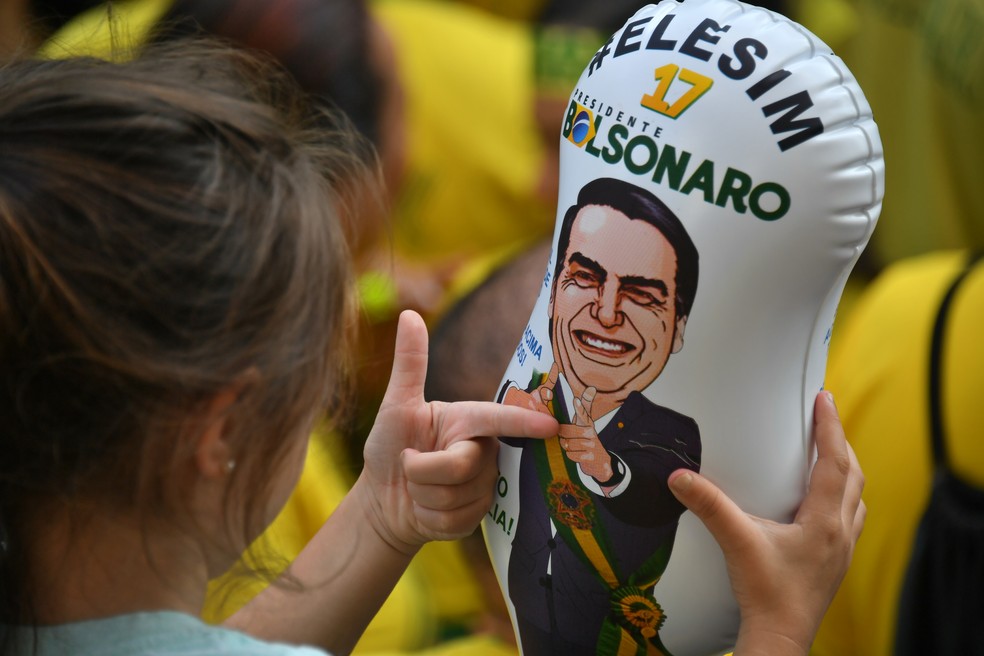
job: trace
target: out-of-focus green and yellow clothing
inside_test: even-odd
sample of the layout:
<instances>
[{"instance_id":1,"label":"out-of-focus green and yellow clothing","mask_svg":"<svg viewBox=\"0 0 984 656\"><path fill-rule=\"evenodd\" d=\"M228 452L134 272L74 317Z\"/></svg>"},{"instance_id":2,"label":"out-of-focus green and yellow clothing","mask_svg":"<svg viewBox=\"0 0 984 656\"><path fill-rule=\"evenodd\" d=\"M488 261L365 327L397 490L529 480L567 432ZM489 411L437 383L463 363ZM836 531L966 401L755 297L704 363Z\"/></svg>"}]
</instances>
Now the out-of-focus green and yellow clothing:
<instances>
[{"instance_id":1,"label":"out-of-focus green and yellow clothing","mask_svg":"<svg viewBox=\"0 0 984 656\"><path fill-rule=\"evenodd\" d=\"M856 547L850 569L822 625L812 653L818 656L889 656L892 652L899 596L917 525L928 501L933 473L928 402L929 351L933 326L942 297L966 261L966 252L946 252L910 259L890 267L861 297L846 325L837 328L834 338L842 343L832 352L826 384L836 398L843 425L866 475L864 498L868 511L864 533ZM971 484L984 488L984 442L979 438L984 415L979 393L984 389L984 341L980 337L984 319L984 266L978 266L965 280L950 310L943 357L943 414L950 462L955 473Z\"/></svg>"},{"instance_id":2,"label":"out-of-focus green and yellow clothing","mask_svg":"<svg viewBox=\"0 0 984 656\"><path fill-rule=\"evenodd\" d=\"M815 0L796 3L799 18L829 42L853 71L871 106L882 139L886 164L886 195L880 221L869 247L878 264L941 249L984 248L984 195L979 188L984 175L984 4L980 0Z\"/></svg>"}]
</instances>

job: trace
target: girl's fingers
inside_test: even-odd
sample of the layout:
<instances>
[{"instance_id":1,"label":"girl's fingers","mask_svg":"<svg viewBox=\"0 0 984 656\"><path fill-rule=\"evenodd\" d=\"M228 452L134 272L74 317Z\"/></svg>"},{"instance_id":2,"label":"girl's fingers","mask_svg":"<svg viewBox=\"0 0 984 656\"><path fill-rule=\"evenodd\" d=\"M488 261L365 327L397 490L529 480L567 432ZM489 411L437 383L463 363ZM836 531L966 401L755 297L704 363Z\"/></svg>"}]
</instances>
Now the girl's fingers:
<instances>
[{"instance_id":1,"label":"girl's fingers","mask_svg":"<svg viewBox=\"0 0 984 656\"><path fill-rule=\"evenodd\" d=\"M490 438L479 438L453 443L445 450L423 453L408 448L403 454L403 469L408 483L419 485L456 485L471 482L486 470L494 470L495 456L498 450L498 440Z\"/></svg>"},{"instance_id":2,"label":"girl's fingers","mask_svg":"<svg viewBox=\"0 0 984 656\"><path fill-rule=\"evenodd\" d=\"M860 500L858 488L862 483L860 469L846 440L832 397L829 392L822 392L817 396L814 413L814 433L818 457L811 476L808 494L799 510L798 517L803 517L810 513L837 516L843 516L847 508L854 508L848 493L849 486L853 497L856 491Z\"/></svg>"},{"instance_id":3,"label":"girl's fingers","mask_svg":"<svg viewBox=\"0 0 984 656\"><path fill-rule=\"evenodd\" d=\"M845 492L843 507L843 513L846 519L853 519L856 515L858 511L864 507L862 496L864 485L864 477L855 453L848 442L847 447L851 465L851 472Z\"/></svg>"},{"instance_id":4,"label":"girl's fingers","mask_svg":"<svg viewBox=\"0 0 984 656\"><path fill-rule=\"evenodd\" d=\"M557 434L559 426L554 418L542 412L489 402L460 402L443 406L442 411L446 415L435 421L436 425L443 426L448 441L446 446L456 442L482 436L495 437L499 436L537 438L547 438Z\"/></svg>"},{"instance_id":5,"label":"girl's fingers","mask_svg":"<svg viewBox=\"0 0 984 656\"><path fill-rule=\"evenodd\" d=\"M413 511L417 521L428 533L431 539L446 540L459 538L472 533L478 525L481 520L488 512L491 505L492 494L490 489L489 494L470 503L450 510L437 510L414 504Z\"/></svg>"},{"instance_id":6,"label":"girl's fingers","mask_svg":"<svg viewBox=\"0 0 984 656\"><path fill-rule=\"evenodd\" d=\"M854 543L856 543L860 537L864 527L867 512L865 503L862 500L859 504L855 512L852 525L852 534Z\"/></svg>"},{"instance_id":7,"label":"girl's fingers","mask_svg":"<svg viewBox=\"0 0 984 656\"><path fill-rule=\"evenodd\" d=\"M412 401L423 400L424 383L426 376L428 356L428 338L426 325L420 315L407 309L401 313L399 317L391 376L384 395L383 404L392 404L397 405Z\"/></svg>"},{"instance_id":8,"label":"girl's fingers","mask_svg":"<svg viewBox=\"0 0 984 656\"><path fill-rule=\"evenodd\" d=\"M752 519L747 515L715 485L701 475L686 469L680 469L671 474L668 481L671 490L678 500L699 518L725 552L743 546L754 534L755 529Z\"/></svg>"},{"instance_id":9,"label":"girl's fingers","mask_svg":"<svg viewBox=\"0 0 984 656\"><path fill-rule=\"evenodd\" d=\"M484 500L490 506L495 482L495 478L489 478L482 484L444 485L424 485L408 483L407 488L415 506L441 512L446 512L468 507L477 501Z\"/></svg>"}]
</instances>

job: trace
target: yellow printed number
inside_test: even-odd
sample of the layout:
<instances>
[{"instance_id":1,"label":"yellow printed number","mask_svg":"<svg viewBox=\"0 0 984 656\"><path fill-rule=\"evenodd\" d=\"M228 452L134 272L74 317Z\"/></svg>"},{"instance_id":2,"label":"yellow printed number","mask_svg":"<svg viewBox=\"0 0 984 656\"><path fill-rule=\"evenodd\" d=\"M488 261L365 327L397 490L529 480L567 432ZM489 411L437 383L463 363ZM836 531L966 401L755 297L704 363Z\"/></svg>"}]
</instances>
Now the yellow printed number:
<instances>
[{"instance_id":1,"label":"yellow printed number","mask_svg":"<svg viewBox=\"0 0 984 656\"><path fill-rule=\"evenodd\" d=\"M688 69L682 69L674 64L667 64L655 69L655 79L658 84L653 94L642 95L641 105L647 108L674 119L680 115L709 89L713 83L712 79ZM667 95L673 82L677 79L690 87L670 104L667 99ZM674 90L678 89L681 85L675 84Z\"/></svg>"}]
</instances>

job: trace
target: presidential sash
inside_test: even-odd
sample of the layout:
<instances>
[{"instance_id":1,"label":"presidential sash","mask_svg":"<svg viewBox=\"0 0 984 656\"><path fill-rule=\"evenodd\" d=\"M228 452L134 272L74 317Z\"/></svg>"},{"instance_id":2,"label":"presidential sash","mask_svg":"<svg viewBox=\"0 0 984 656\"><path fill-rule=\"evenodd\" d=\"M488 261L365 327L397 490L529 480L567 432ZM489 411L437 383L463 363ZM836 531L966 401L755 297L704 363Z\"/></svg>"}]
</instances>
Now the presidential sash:
<instances>
[{"instance_id":1,"label":"presidential sash","mask_svg":"<svg viewBox=\"0 0 984 656\"><path fill-rule=\"evenodd\" d=\"M550 516L557 531L577 556L609 591L610 607L598 638L596 654L600 656L672 656L660 641L659 632L665 619L661 606L647 591L652 589L665 571L673 544L672 537L654 553L634 572L626 576L615 570L617 561L603 525L597 519L597 512L592 495L581 483L576 464L565 456L559 438L555 436L546 440L534 441L525 448L533 448L539 485ZM561 423L571 423L565 407L552 401L548 404L554 417ZM529 389L534 389L545 381L546 376L534 373Z\"/></svg>"}]
</instances>

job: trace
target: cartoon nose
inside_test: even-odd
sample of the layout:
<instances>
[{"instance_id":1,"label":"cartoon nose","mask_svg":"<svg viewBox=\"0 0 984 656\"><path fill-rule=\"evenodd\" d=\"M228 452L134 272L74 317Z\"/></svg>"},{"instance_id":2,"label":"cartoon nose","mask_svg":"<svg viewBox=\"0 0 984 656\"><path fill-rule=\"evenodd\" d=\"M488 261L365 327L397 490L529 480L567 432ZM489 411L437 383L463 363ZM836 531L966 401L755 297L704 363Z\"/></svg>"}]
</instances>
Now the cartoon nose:
<instances>
[{"instance_id":1,"label":"cartoon nose","mask_svg":"<svg viewBox=\"0 0 984 656\"><path fill-rule=\"evenodd\" d=\"M621 324L624 319L619 307L619 300L617 290L614 285L603 285L599 290L593 313L594 318L604 327L614 327Z\"/></svg>"}]
</instances>

